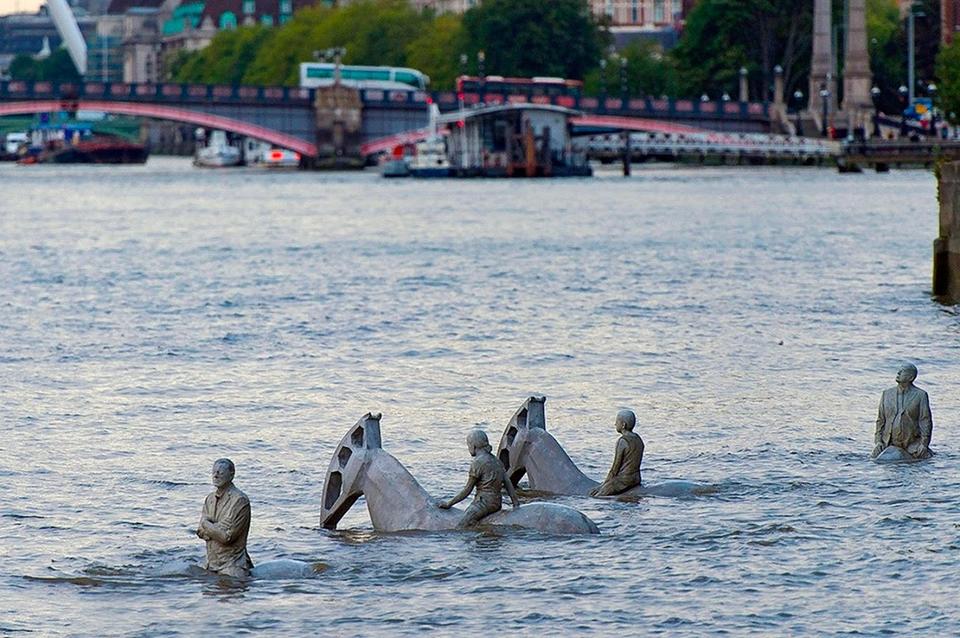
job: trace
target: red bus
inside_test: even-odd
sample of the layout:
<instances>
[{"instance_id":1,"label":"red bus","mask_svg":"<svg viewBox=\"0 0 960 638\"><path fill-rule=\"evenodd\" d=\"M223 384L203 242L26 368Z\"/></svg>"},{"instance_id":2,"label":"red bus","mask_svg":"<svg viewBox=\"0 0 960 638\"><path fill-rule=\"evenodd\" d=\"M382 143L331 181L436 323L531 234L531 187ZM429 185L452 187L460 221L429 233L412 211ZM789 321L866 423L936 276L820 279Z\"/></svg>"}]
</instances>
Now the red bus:
<instances>
[{"instance_id":1,"label":"red bus","mask_svg":"<svg viewBox=\"0 0 960 638\"><path fill-rule=\"evenodd\" d=\"M461 76L457 78L457 94L487 92L507 95L542 96L566 96L579 98L582 93L583 81L552 77L517 78L489 75L484 77L472 76Z\"/></svg>"}]
</instances>

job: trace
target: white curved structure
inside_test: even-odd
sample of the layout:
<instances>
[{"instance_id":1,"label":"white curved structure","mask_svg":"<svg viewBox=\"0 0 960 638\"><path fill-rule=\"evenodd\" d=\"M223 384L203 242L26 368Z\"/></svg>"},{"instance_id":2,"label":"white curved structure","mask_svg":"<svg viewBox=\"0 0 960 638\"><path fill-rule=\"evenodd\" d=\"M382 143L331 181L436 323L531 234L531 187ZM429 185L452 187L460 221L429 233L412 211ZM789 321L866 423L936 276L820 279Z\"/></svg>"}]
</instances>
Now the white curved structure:
<instances>
[{"instance_id":1,"label":"white curved structure","mask_svg":"<svg viewBox=\"0 0 960 638\"><path fill-rule=\"evenodd\" d=\"M72 11L65 0L47 0L47 7L55 25L62 38L72 60L81 76L87 75L87 46Z\"/></svg>"}]
</instances>

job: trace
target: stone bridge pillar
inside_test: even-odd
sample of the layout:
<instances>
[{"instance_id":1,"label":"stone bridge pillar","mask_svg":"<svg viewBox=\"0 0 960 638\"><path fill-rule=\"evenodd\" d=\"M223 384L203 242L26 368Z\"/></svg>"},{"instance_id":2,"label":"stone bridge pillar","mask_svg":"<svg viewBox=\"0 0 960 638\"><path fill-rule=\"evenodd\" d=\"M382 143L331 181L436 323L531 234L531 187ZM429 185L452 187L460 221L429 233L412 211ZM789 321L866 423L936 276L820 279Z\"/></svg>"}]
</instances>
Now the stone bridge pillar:
<instances>
[{"instance_id":1,"label":"stone bridge pillar","mask_svg":"<svg viewBox=\"0 0 960 638\"><path fill-rule=\"evenodd\" d=\"M872 103L871 91L872 85L872 76L869 65L869 56L867 46L865 0L848 0L848 15L844 75L844 98L842 110L845 116L844 124L848 126L848 135L855 130L866 131L869 135L869 126Z\"/></svg>"},{"instance_id":2,"label":"stone bridge pillar","mask_svg":"<svg viewBox=\"0 0 960 638\"><path fill-rule=\"evenodd\" d=\"M807 114L816 124L817 131L823 128L822 115L822 99L820 93L824 86L830 93L828 100L828 116L834 109L836 90L833 74L832 21L832 0L815 0L814 7L814 26L811 68L809 79L808 102Z\"/></svg>"},{"instance_id":3,"label":"stone bridge pillar","mask_svg":"<svg viewBox=\"0 0 960 638\"><path fill-rule=\"evenodd\" d=\"M952 304L960 302L960 162L943 162L940 169L939 184L939 237L934 241L933 260L933 293L944 303Z\"/></svg>"},{"instance_id":4,"label":"stone bridge pillar","mask_svg":"<svg viewBox=\"0 0 960 638\"><path fill-rule=\"evenodd\" d=\"M365 162L360 152L363 105L358 89L336 84L331 86L317 88L314 107L317 131L317 156L314 161L315 168L361 168Z\"/></svg>"}]
</instances>

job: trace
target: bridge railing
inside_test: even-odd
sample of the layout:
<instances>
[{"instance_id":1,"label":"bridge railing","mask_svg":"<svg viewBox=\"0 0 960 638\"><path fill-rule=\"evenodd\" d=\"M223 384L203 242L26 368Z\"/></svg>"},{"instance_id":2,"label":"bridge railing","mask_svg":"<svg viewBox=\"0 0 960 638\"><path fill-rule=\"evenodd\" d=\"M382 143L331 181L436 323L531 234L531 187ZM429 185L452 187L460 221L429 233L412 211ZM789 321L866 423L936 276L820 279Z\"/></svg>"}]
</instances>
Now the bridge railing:
<instances>
[{"instance_id":1,"label":"bridge railing","mask_svg":"<svg viewBox=\"0 0 960 638\"><path fill-rule=\"evenodd\" d=\"M489 104L522 103L547 104L565 107L593 114L620 115L625 116L688 119L747 120L768 121L770 116L768 105L762 103L726 101L707 101L645 97L621 97L522 95L509 95L489 93L463 93L463 104L467 107L482 103ZM454 92L433 92L432 97L442 111L455 110L460 105L460 96Z\"/></svg>"},{"instance_id":2,"label":"bridge railing","mask_svg":"<svg viewBox=\"0 0 960 638\"><path fill-rule=\"evenodd\" d=\"M174 83L142 84L103 82L58 83L41 81L33 82L11 80L0 82L0 100L49 99L69 100L74 99L180 103L310 104L314 102L315 90L293 87L188 84ZM557 105L588 113L669 119L732 120L769 121L770 114L767 104L729 101L724 102L644 97L513 95L486 92L463 94L462 101L465 106L485 104L526 103ZM461 96L451 90L435 92L375 89L363 89L360 96L364 103L384 108L420 108L433 100L443 112L460 108Z\"/></svg>"},{"instance_id":3,"label":"bridge railing","mask_svg":"<svg viewBox=\"0 0 960 638\"><path fill-rule=\"evenodd\" d=\"M0 82L0 100L47 99L69 100L74 99L180 103L290 103L309 104L313 102L314 90L292 87L276 87L185 84L176 83L140 84L109 82L91 82L61 83L41 81L33 82L12 80Z\"/></svg>"}]
</instances>

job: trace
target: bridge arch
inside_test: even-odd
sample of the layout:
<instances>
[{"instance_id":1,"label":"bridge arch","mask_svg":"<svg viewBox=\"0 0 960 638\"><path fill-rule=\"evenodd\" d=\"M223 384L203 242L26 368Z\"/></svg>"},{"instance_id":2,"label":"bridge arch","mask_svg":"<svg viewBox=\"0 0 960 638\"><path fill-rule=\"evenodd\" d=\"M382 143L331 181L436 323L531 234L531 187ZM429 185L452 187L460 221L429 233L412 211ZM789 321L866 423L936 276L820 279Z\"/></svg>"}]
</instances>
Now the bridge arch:
<instances>
[{"instance_id":1,"label":"bridge arch","mask_svg":"<svg viewBox=\"0 0 960 638\"><path fill-rule=\"evenodd\" d=\"M236 119L188 109L157 104L79 99L81 100L35 100L4 102L0 103L0 116L21 115L68 110L80 110L97 111L112 114L151 118L184 123L206 128L217 129L260 140L279 147L295 151L305 156L314 157L318 154L316 145L291 135Z\"/></svg>"}]
</instances>

